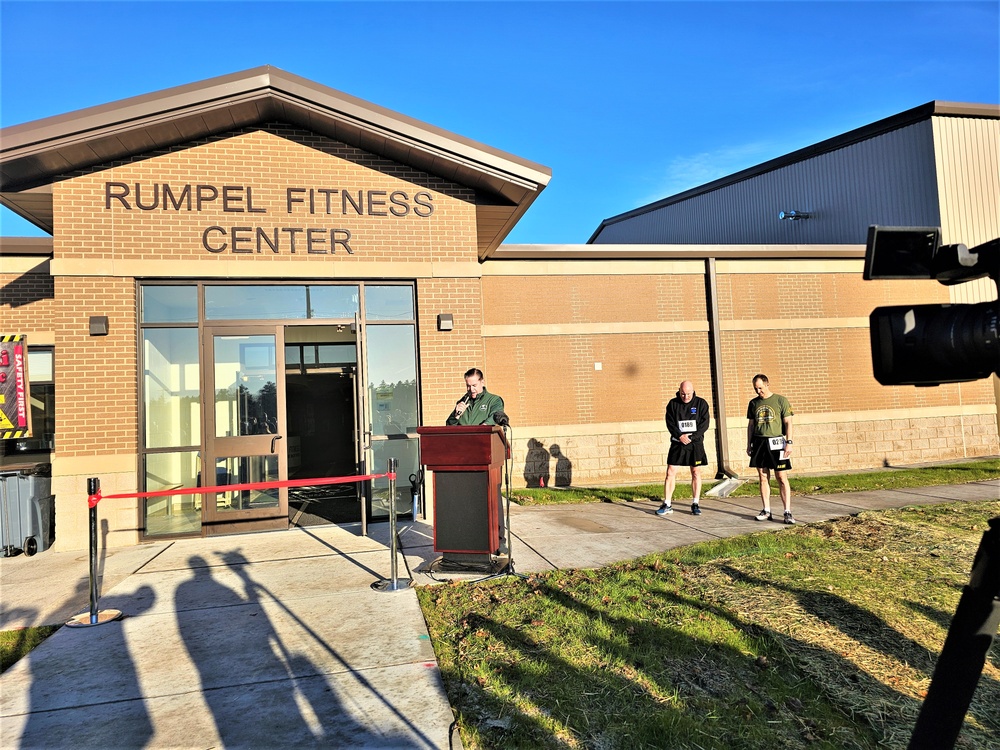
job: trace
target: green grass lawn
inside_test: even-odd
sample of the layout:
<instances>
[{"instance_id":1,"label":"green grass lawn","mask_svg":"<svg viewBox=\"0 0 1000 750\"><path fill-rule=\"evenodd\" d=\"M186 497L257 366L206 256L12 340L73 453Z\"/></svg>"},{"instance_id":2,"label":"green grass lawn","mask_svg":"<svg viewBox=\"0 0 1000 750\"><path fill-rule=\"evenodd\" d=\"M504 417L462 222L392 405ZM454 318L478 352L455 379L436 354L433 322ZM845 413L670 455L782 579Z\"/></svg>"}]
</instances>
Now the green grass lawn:
<instances>
[{"instance_id":1,"label":"green grass lawn","mask_svg":"<svg viewBox=\"0 0 1000 750\"><path fill-rule=\"evenodd\" d=\"M58 626L44 626L40 627L32 627L9 631L0 631L0 673L1 673L57 630Z\"/></svg>"},{"instance_id":2,"label":"green grass lawn","mask_svg":"<svg viewBox=\"0 0 1000 750\"><path fill-rule=\"evenodd\" d=\"M870 471L858 473L817 476L797 476L793 473L789 474L790 483L793 494L823 494L875 490L899 489L981 481L1000 477L1000 459L994 458L958 464ZM595 488L580 487L562 488L520 488L512 490L512 500L521 505L565 504L569 503L656 500L663 499L663 482L627 487ZM685 480L688 471L682 470L681 480L676 485L674 500L683 500L692 498L691 487ZM731 496L758 496L759 489L755 478L736 489ZM772 494L777 495L777 483L771 480ZM705 491L709 488L714 482L706 482Z\"/></svg>"},{"instance_id":3,"label":"green grass lawn","mask_svg":"<svg viewBox=\"0 0 1000 750\"><path fill-rule=\"evenodd\" d=\"M866 512L853 517L699 544L595 570L570 570L483 583L422 587L418 593L465 748L693 748L905 748L961 591L968 582L973 556L991 517L1000 515L1000 500ZM915 486L998 477L999 461L956 467L868 473L847 478L804 478L812 492ZM995 642L957 747L1000 748L1000 647ZM579 491L583 501L656 499L663 491L654 487ZM566 491L538 489L524 492L565 496Z\"/></svg>"}]
</instances>

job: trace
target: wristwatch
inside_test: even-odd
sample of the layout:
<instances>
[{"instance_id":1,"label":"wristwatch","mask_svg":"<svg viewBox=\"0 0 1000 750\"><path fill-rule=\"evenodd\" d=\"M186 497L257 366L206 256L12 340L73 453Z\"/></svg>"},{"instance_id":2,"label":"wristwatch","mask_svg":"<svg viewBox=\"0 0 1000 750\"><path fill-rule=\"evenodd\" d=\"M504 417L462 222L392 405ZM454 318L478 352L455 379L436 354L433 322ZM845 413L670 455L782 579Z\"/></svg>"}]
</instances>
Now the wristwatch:
<instances>
[{"instance_id":1,"label":"wristwatch","mask_svg":"<svg viewBox=\"0 0 1000 750\"><path fill-rule=\"evenodd\" d=\"M793 440L789 439L786 439L785 441L786 445L789 445L793 444Z\"/></svg>"}]
</instances>

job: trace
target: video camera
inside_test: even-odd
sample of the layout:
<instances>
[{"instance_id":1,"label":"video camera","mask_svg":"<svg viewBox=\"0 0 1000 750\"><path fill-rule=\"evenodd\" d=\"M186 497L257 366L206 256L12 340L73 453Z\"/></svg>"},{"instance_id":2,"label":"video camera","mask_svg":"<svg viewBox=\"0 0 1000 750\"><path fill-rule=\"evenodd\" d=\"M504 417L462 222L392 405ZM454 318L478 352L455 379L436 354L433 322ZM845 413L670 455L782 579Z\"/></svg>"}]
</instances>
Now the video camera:
<instances>
[{"instance_id":1,"label":"video camera","mask_svg":"<svg viewBox=\"0 0 1000 750\"><path fill-rule=\"evenodd\" d=\"M881 307L874 309L870 316L870 336L874 376L881 385L907 385L926 386L978 380L1000 372L1000 333L998 329L998 301L973 304L934 304ZM988 276L1000 287L1000 237L968 250L964 244L941 245L939 227L883 227L871 225L868 232L863 279L935 279L941 284L952 285Z\"/></svg>"}]
</instances>

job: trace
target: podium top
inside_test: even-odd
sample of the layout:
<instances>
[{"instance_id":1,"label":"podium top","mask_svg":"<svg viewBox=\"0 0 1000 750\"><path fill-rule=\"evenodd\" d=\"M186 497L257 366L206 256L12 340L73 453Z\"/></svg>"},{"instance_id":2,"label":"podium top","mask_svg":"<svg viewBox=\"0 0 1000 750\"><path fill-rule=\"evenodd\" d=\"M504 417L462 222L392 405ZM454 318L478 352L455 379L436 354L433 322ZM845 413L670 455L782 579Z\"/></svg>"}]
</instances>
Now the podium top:
<instances>
[{"instance_id":1,"label":"podium top","mask_svg":"<svg viewBox=\"0 0 1000 750\"><path fill-rule=\"evenodd\" d=\"M456 470L468 467L485 468L501 464L509 452L509 447L502 427L494 425L449 425L418 427L417 432L420 436L421 462L433 470L447 469Z\"/></svg>"},{"instance_id":2,"label":"podium top","mask_svg":"<svg viewBox=\"0 0 1000 750\"><path fill-rule=\"evenodd\" d=\"M446 425L444 426L424 426L418 427L416 431L418 435L461 435L480 434L496 432L502 435L504 429L497 425Z\"/></svg>"}]
</instances>

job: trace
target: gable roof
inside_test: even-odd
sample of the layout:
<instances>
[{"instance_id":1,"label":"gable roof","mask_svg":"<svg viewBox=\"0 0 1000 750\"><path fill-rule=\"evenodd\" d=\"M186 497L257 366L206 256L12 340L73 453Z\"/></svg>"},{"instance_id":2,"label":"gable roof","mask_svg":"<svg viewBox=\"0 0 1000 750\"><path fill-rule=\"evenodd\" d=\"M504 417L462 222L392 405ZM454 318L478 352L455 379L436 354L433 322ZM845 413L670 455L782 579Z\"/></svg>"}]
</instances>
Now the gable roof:
<instances>
[{"instance_id":1,"label":"gable roof","mask_svg":"<svg viewBox=\"0 0 1000 750\"><path fill-rule=\"evenodd\" d=\"M283 121L476 190L479 256L485 259L497 248L551 178L550 169L267 65L245 71L10 127L0 130L0 203L49 233L53 232L51 184L71 172L247 127Z\"/></svg>"}]
</instances>

